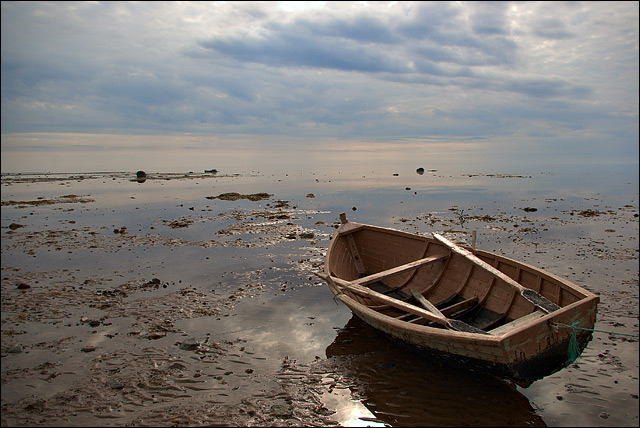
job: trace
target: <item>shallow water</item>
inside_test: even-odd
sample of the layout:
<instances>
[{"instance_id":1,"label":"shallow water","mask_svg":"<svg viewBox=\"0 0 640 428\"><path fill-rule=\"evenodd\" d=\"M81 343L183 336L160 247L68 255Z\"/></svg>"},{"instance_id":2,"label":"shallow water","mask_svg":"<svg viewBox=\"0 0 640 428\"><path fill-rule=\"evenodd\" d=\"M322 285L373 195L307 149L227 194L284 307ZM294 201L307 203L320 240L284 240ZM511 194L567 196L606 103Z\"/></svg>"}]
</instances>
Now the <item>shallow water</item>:
<instances>
[{"instance_id":1,"label":"shallow water","mask_svg":"<svg viewBox=\"0 0 640 428\"><path fill-rule=\"evenodd\" d=\"M382 168L369 164L350 168L224 172L216 174L151 173L144 183L136 182L130 172L2 176L2 425L212 425L473 426L629 426L638 425L638 166L506 170L451 167L403 167L400 163ZM411 353L351 316L316 276L341 212L351 220L425 234L440 232L455 240L470 242L472 230L478 231L478 246L544 268L601 295L595 337L575 364L524 389L486 375L455 370ZM247 194L265 192L273 196L259 201L207 199L228 192Z\"/></svg>"}]
</instances>

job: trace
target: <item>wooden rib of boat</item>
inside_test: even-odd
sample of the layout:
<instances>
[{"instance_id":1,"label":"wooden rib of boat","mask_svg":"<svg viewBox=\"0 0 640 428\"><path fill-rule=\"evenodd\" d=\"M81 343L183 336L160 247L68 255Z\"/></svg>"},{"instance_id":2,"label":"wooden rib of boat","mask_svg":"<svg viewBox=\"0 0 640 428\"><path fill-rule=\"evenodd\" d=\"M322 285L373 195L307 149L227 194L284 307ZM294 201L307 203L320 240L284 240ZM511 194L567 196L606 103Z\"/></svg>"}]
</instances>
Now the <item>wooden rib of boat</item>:
<instances>
[{"instance_id":1,"label":"wooden rib of boat","mask_svg":"<svg viewBox=\"0 0 640 428\"><path fill-rule=\"evenodd\" d=\"M375 328L426 353L469 368L508 378L523 386L566 367L571 362L569 345L578 346L573 352L579 355L591 339L599 300L598 296L564 279L538 268L497 254L460 247L438 234L428 237L380 227L350 222L341 214L341 223L327 251L324 272L317 274L326 281L337 299L343 302L357 316Z\"/></svg>"}]
</instances>

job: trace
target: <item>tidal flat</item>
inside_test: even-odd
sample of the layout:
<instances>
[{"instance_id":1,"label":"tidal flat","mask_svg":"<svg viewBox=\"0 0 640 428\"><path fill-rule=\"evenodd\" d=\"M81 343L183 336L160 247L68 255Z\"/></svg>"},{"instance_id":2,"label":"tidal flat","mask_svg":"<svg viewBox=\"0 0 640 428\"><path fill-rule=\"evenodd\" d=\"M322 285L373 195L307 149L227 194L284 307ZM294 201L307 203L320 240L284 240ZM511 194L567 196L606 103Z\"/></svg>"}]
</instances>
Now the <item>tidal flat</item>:
<instances>
[{"instance_id":1,"label":"tidal flat","mask_svg":"<svg viewBox=\"0 0 640 428\"><path fill-rule=\"evenodd\" d=\"M597 177L589 170L577 175L543 170L531 172L464 171L405 168L391 171L360 168L348 171L296 172L147 173L145 180L137 180L135 172L2 175L2 426L613 426L638 426L638 177L619 170ZM424 234L441 233L458 243L470 243L473 230L478 234L477 246L551 271L601 296L593 339L576 363L525 388L481 373L466 372L415 355L352 316L347 308L334 302L331 293L313 273L322 270L325 253L343 211L350 220Z\"/></svg>"}]
</instances>

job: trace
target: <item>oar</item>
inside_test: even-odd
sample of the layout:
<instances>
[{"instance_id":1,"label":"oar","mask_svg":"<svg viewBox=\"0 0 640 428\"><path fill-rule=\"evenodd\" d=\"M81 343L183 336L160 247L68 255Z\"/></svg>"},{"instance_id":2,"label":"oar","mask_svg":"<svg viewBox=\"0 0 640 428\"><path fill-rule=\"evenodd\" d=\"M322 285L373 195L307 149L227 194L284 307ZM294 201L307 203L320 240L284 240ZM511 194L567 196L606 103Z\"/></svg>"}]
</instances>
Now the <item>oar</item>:
<instances>
[{"instance_id":1,"label":"oar","mask_svg":"<svg viewBox=\"0 0 640 428\"><path fill-rule=\"evenodd\" d=\"M434 233L433 237L456 253L468 259L475 264L488 271L518 291L522 297L547 313L553 312L562 308L549 300L537 292L523 286L505 274L477 257L466 249L462 248L438 234Z\"/></svg>"},{"instance_id":2,"label":"oar","mask_svg":"<svg viewBox=\"0 0 640 428\"><path fill-rule=\"evenodd\" d=\"M416 306L377 292L368 288L330 275L319 273L314 273L319 277L338 288L345 288L356 293L376 300L389 305L439 324L453 330L464 332L484 334L489 334L460 320L450 319L446 318L440 311L436 309L437 314Z\"/></svg>"}]
</instances>

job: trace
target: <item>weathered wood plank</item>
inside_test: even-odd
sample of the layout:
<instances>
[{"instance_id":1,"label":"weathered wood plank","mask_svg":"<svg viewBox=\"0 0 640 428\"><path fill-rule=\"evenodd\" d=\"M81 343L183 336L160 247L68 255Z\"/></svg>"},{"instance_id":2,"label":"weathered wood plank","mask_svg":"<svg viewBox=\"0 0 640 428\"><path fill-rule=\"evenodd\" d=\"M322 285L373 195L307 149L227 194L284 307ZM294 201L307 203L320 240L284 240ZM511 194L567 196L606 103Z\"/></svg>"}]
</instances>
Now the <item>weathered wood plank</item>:
<instances>
[{"instance_id":1,"label":"weathered wood plank","mask_svg":"<svg viewBox=\"0 0 640 428\"><path fill-rule=\"evenodd\" d=\"M498 336L503 335L520 327L541 318L547 314L542 311L536 310L536 311L505 324L492 330L489 330L489 334Z\"/></svg>"},{"instance_id":2,"label":"weathered wood plank","mask_svg":"<svg viewBox=\"0 0 640 428\"><path fill-rule=\"evenodd\" d=\"M477 304L478 300L477 296L473 297L443 308L441 311L445 316L449 317L453 314L469 309Z\"/></svg>"},{"instance_id":3,"label":"weathered wood plank","mask_svg":"<svg viewBox=\"0 0 640 428\"><path fill-rule=\"evenodd\" d=\"M383 271L351 281L353 284L364 285L379 281L386 278L411 270L446 259L448 256L433 256L424 258Z\"/></svg>"},{"instance_id":4,"label":"weathered wood plank","mask_svg":"<svg viewBox=\"0 0 640 428\"><path fill-rule=\"evenodd\" d=\"M432 312L442 318L446 318L444 314L440 310L421 294L410 287L410 291L414 298L426 309L431 312Z\"/></svg>"}]
</instances>

